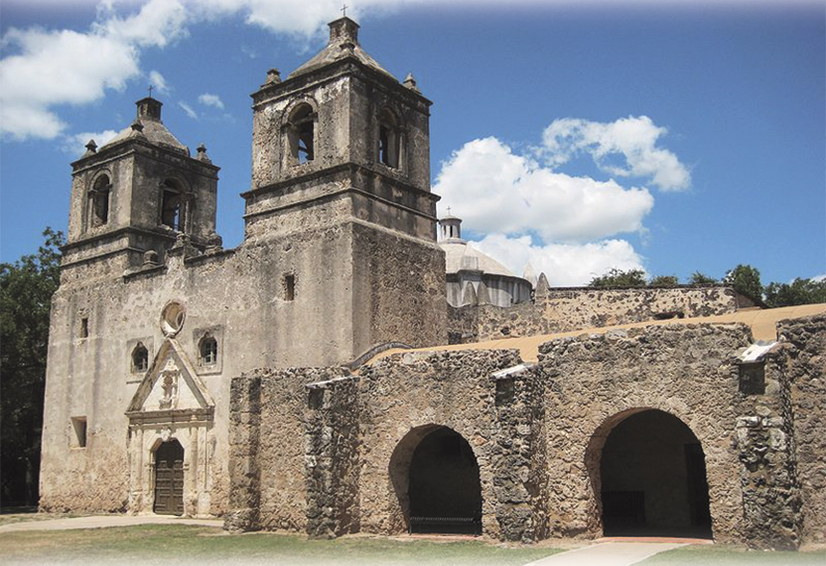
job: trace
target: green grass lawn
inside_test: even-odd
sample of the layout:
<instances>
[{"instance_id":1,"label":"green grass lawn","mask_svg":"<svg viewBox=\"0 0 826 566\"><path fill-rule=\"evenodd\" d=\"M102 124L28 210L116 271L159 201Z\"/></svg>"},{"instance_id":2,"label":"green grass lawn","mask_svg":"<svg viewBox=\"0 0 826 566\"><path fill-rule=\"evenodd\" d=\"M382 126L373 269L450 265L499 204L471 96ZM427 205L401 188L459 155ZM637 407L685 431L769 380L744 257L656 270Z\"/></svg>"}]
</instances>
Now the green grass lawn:
<instances>
[{"instance_id":1,"label":"green grass lawn","mask_svg":"<svg viewBox=\"0 0 826 566\"><path fill-rule=\"evenodd\" d=\"M826 566L826 551L812 552L786 552L782 551L772 552L750 551L725 547L698 545L683 547L658 554L638 564L642 566L701 566L705 565L736 566Z\"/></svg>"},{"instance_id":2,"label":"green grass lawn","mask_svg":"<svg viewBox=\"0 0 826 566\"><path fill-rule=\"evenodd\" d=\"M282 566L351 565L355 566L380 565L384 566L421 565L520 565L560 551L545 547L509 547L484 542L479 540L439 542L356 536L330 540L308 540L301 536L261 533L230 535L218 528L178 525L143 525L134 527L56 531L36 531L4 533L0 536L0 562L5 566L21 564L82 564L91 566L118 565L142 565L175 566L232 564L247 565L269 564Z\"/></svg>"}]
</instances>

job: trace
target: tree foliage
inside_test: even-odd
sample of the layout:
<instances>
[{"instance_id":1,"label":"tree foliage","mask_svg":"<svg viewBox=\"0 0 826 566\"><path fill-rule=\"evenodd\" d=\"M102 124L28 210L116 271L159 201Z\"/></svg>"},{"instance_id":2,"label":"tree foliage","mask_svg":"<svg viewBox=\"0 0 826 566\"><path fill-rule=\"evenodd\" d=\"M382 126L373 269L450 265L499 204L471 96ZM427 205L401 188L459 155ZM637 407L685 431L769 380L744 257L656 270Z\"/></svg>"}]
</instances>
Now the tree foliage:
<instances>
[{"instance_id":1,"label":"tree foliage","mask_svg":"<svg viewBox=\"0 0 826 566\"><path fill-rule=\"evenodd\" d=\"M668 288L677 287L679 283L678 277L673 275L667 276L662 275L660 276L656 276L651 279L648 285L653 288Z\"/></svg>"},{"instance_id":2,"label":"tree foliage","mask_svg":"<svg viewBox=\"0 0 826 566\"><path fill-rule=\"evenodd\" d=\"M689 285L698 287L719 285L720 284L719 280L702 273L696 270L690 277L688 283Z\"/></svg>"},{"instance_id":3,"label":"tree foliage","mask_svg":"<svg viewBox=\"0 0 826 566\"><path fill-rule=\"evenodd\" d=\"M589 284L590 287L597 288L631 288L646 287L646 282L644 270L634 269L625 271L613 268L606 273L606 274L593 278Z\"/></svg>"},{"instance_id":4,"label":"tree foliage","mask_svg":"<svg viewBox=\"0 0 826 566\"><path fill-rule=\"evenodd\" d=\"M63 234L47 228L44 232L45 244L39 248L38 253L24 256L13 264L0 263L0 381L0 486L3 506L32 505L37 503L37 481L39 468L40 446L51 299L59 283L59 248L64 242Z\"/></svg>"},{"instance_id":5,"label":"tree foliage","mask_svg":"<svg viewBox=\"0 0 826 566\"><path fill-rule=\"evenodd\" d=\"M770 307L790 306L807 304L826 303L826 279L818 280L797 278L790 284L773 282L765 287L765 303Z\"/></svg>"},{"instance_id":6,"label":"tree foliage","mask_svg":"<svg viewBox=\"0 0 826 566\"><path fill-rule=\"evenodd\" d=\"M759 270L749 265L738 264L734 269L728 271L723 281L724 284L731 286L740 294L758 301L762 301L763 290L763 286L760 279L760 274Z\"/></svg>"}]
</instances>

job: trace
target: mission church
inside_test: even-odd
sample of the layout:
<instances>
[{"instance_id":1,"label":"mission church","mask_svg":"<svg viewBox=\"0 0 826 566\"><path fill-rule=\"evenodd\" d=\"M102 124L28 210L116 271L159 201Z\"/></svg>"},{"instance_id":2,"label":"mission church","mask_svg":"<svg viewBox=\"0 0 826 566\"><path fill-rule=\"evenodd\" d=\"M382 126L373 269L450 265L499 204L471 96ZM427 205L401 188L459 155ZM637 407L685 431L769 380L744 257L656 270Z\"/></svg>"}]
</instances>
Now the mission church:
<instances>
[{"instance_id":1,"label":"mission church","mask_svg":"<svg viewBox=\"0 0 826 566\"><path fill-rule=\"evenodd\" d=\"M68 237L51 314L42 450L41 509L222 516L230 530L285 529L326 538L350 533L463 532L516 541L631 533L701 536L768 549L826 542L826 442L823 438L826 336L826 305L766 310L727 287L613 290L550 287L544 275L514 274L461 239L460 218L436 216L437 197L430 189L429 107L411 75L400 83L361 48L356 22L344 16L330 24L330 40L323 50L284 79L273 69L253 98L252 180L244 199L245 240L236 248L224 249L216 228L218 169L201 144L193 155L162 123L162 102L150 97L137 102L137 119L101 148L92 141L73 168Z\"/></svg>"}]
</instances>

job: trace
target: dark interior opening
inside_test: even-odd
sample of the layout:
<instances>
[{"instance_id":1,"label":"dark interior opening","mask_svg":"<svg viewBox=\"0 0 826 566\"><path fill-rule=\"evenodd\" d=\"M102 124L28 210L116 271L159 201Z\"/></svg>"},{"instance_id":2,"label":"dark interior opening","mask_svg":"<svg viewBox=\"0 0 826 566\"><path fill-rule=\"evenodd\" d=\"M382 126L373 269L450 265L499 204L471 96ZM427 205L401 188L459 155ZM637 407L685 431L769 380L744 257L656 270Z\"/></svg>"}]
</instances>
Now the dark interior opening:
<instances>
[{"instance_id":1,"label":"dark interior opening","mask_svg":"<svg viewBox=\"0 0 826 566\"><path fill-rule=\"evenodd\" d=\"M656 410L648 410L628 417L617 425L608 436L601 456L601 496L605 536L671 536L701 538L710 538L712 534L704 454L697 438L684 423L670 414Z\"/></svg>"},{"instance_id":2,"label":"dark interior opening","mask_svg":"<svg viewBox=\"0 0 826 566\"><path fill-rule=\"evenodd\" d=\"M481 534L482 499L478 464L470 446L462 436L447 427L439 427L423 438L413 453L409 471L410 533Z\"/></svg>"}]
</instances>

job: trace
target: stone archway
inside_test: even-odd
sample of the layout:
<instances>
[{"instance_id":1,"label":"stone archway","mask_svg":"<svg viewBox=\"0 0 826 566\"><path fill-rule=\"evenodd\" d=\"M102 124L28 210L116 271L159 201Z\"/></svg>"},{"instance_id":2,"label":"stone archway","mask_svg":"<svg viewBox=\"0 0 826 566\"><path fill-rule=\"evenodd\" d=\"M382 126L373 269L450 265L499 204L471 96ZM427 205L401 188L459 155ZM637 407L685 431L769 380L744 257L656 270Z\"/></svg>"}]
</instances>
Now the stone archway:
<instances>
[{"instance_id":1,"label":"stone archway","mask_svg":"<svg viewBox=\"0 0 826 566\"><path fill-rule=\"evenodd\" d=\"M154 465L155 474L154 491L154 505L153 511L157 514L182 515L184 511L183 499L184 483L184 450L178 440L172 439L159 445L155 452Z\"/></svg>"},{"instance_id":2,"label":"stone archway","mask_svg":"<svg viewBox=\"0 0 826 566\"><path fill-rule=\"evenodd\" d=\"M482 497L478 463L471 447L461 435L448 427L435 425L426 425L412 430L399 442L391 458L390 469L391 480L403 515L405 524L409 532L428 533L452 533L481 534Z\"/></svg>"},{"instance_id":3,"label":"stone archway","mask_svg":"<svg viewBox=\"0 0 826 566\"><path fill-rule=\"evenodd\" d=\"M597 501L597 508L605 536L683 536L711 538L708 488L704 456L700 442L688 426L675 416L656 409L636 409L616 415L605 422L595 434L589 447L588 467Z\"/></svg>"}]
</instances>

